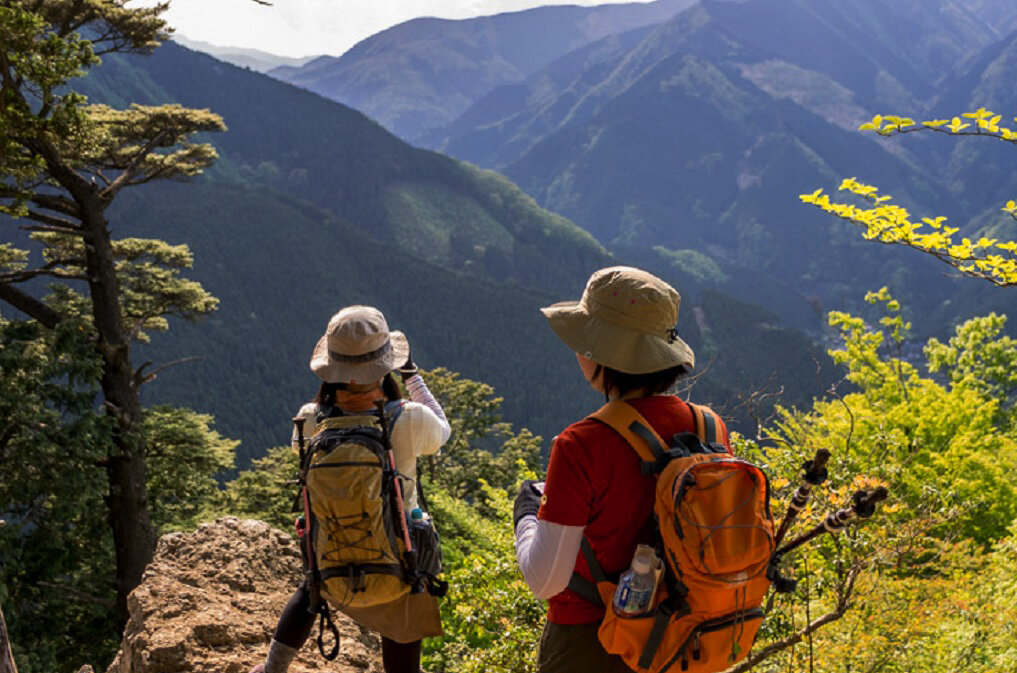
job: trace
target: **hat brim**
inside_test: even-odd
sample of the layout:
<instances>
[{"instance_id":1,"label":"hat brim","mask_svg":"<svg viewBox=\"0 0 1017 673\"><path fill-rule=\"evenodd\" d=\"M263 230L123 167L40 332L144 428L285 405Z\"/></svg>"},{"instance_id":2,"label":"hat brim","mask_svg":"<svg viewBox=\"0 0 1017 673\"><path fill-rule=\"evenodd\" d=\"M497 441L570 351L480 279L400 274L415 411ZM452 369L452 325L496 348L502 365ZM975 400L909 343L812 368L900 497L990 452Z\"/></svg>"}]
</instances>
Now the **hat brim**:
<instances>
[{"instance_id":1,"label":"hat brim","mask_svg":"<svg viewBox=\"0 0 1017 673\"><path fill-rule=\"evenodd\" d=\"M576 301L562 302L540 309L555 333L570 349L600 364L624 373L641 374L659 371L681 365L690 369L694 367L694 352L682 339L675 337L673 341L663 337L616 325L591 315Z\"/></svg>"},{"instance_id":2,"label":"hat brim","mask_svg":"<svg viewBox=\"0 0 1017 673\"><path fill-rule=\"evenodd\" d=\"M370 362L353 364L337 362L329 356L327 342L327 336L323 336L316 344L309 366L315 374L325 382L357 384L370 383L378 380L404 363L409 356L410 348L405 335L398 331L391 331L388 336L393 347L387 353Z\"/></svg>"}]
</instances>

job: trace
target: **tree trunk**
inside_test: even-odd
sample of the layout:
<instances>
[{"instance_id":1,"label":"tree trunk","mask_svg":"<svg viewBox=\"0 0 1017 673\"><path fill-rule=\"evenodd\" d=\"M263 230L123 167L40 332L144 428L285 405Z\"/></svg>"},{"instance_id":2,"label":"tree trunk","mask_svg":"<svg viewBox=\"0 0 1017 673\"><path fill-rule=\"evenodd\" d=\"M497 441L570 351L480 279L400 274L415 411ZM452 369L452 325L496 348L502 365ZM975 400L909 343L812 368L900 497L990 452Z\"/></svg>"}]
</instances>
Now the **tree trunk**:
<instances>
[{"instance_id":1,"label":"tree trunk","mask_svg":"<svg viewBox=\"0 0 1017 673\"><path fill-rule=\"evenodd\" d=\"M0 673L17 673L17 668L11 652L10 643L3 614L2 609L0 609Z\"/></svg>"},{"instance_id":2,"label":"tree trunk","mask_svg":"<svg viewBox=\"0 0 1017 673\"><path fill-rule=\"evenodd\" d=\"M155 533L150 519L147 500L145 445L140 433L142 410L138 388L130 356L130 335L125 327L121 311L116 266L110 234L103 212L105 206L97 197L81 203L84 234L86 269L89 280L94 325L98 334L97 347L103 358L102 388L107 412L115 421L113 431L113 451L107 465L109 488L107 503L115 550L116 569L117 615L122 626L127 620L127 596L140 582L154 548Z\"/></svg>"}]
</instances>

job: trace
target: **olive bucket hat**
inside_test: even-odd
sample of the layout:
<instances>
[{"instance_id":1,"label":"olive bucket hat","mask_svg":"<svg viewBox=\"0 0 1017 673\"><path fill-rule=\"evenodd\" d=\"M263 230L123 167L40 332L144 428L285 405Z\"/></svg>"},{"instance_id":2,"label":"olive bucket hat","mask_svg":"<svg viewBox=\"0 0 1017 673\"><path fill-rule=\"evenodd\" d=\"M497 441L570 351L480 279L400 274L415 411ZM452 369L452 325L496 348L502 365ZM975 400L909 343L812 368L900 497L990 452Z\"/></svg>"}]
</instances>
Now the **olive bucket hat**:
<instances>
[{"instance_id":1,"label":"olive bucket hat","mask_svg":"<svg viewBox=\"0 0 1017 673\"><path fill-rule=\"evenodd\" d=\"M597 363L624 373L641 374L659 371L680 365L690 368L694 366L693 350L677 335L676 326L681 298L677 291L665 282L651 274L632 267L617 266L598 270L591 276L579 301L561 302L541 309L554 331L569 348Z\"/></svg>"},{"instance_id":2,"label":"olive bucket hat","mask_svg":"<svg viewBox=\"0 0 1017 673\"><path fill-rule=\"evenodd\" d=\"M343 308L330 319L325 335L317 342L309 366L319 378L330 383L368 383L377 381L406 361L409 353L409 345L404 335L397 331L390 332L383 314L377 308L356 305Z\"/></svg>"}]
</instances>

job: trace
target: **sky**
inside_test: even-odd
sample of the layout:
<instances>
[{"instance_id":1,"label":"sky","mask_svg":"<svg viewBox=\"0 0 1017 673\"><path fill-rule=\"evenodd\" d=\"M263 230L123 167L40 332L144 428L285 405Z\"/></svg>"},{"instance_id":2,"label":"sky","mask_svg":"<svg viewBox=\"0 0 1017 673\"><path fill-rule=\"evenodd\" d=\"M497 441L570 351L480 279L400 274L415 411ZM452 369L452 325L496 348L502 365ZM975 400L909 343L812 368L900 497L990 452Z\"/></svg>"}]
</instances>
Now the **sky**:
<instances>
[{"instance_id":1,"label":"sky","mask_svg":"<svg viewBox=\"0 0 1017 673\"><path fill-rule=\"evenodd\" d=\"M466 18L555 4L590 5L605 4L605 0L273 0L273 6L265 6L250 0L172 0L165 17L181 36L218 45L253 48L279 55L297 57L324 54L339 55L361 40L395 24L417 17ZM143 0L139 4L153 4L151 0Z\"/></svg>"}]
</instances>

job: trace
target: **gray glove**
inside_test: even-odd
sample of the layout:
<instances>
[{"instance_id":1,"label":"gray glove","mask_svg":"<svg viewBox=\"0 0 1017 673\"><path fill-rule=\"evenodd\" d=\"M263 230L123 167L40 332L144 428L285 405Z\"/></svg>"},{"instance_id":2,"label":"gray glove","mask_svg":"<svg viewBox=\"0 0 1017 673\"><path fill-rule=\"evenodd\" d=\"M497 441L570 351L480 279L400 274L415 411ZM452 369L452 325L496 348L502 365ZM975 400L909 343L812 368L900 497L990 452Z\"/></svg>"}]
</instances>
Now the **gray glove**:
<instances>
[{"instance_id":1,"label":"gray glove","mask_svg":"<svg viewBox=\"0 0 1017 673\"><path fill-rule=\"evenodd\" d=\"M540 508L543 492L544 482L538 482L534 480L524 480L521 485L520 490L514 502L514 529L518 524L523 517L530 515L536 516Z\"/></svg>"}]
</instances>

